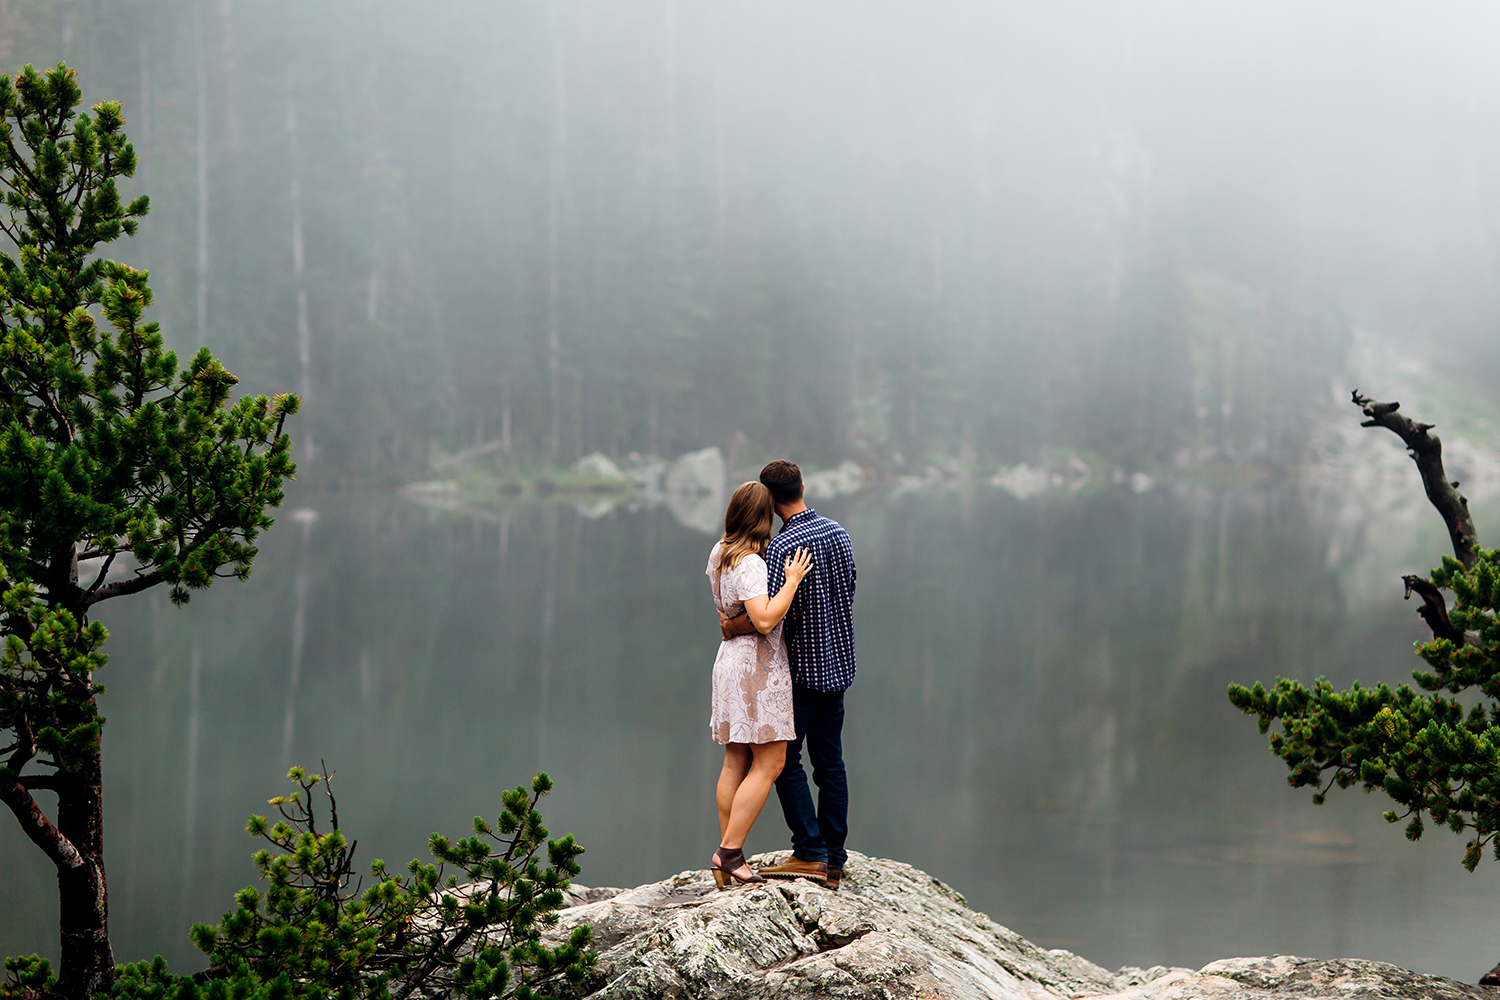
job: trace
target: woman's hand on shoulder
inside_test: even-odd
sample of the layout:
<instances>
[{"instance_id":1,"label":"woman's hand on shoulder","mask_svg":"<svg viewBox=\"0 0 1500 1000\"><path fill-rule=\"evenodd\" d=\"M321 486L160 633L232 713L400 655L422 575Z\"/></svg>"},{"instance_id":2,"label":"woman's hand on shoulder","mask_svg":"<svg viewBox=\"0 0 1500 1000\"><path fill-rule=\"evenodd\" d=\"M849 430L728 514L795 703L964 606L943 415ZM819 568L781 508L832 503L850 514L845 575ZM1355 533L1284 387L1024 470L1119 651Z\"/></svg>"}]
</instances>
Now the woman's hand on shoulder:
<instances>
[{"instance_id":1,"label":"woman's hand on shoulder","mask_svg":"<svg viewBox=\"0 0 1500 1000\"><path fill-rule=\"evenodd\" d=\"M810 553L806 547L799 547L793 555L787 557L784 569L785 575L788 582L799 584L811 570L812 562Z\"/></svg>"}]
</instances>

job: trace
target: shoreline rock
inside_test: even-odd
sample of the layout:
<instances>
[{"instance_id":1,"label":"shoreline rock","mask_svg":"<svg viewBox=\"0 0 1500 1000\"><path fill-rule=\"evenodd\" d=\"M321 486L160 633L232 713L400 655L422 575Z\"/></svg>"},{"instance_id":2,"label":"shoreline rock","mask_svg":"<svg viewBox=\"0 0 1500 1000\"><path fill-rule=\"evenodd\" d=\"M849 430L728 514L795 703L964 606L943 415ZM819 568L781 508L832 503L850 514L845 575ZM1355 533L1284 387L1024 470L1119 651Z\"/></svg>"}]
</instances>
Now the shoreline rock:
<instances>
[{"instance_id":1,"label":"shoreline rock","mask_svg":"<svg viewBox=\"0 0 1500 1000\"><path fill-rule=\"evenodd\" d=\"M1491 989L1411 972L1386 963L1358 960L1324 960L1279 956L1217 960L1201 969L1128 967L1112 972L1066 950L1042 948L968 907L962 895L930 875L904 863L851 854L840 890L835 893L805 879L717 890L707 870L684 872L659 882L628 889L576 887L550 938L560 938L584 922L593 926L599 964L595 975L573 996L610 1000L710 1000L733 998L796 1000L812 996L858 1000L1048 1000L1089 997L1104 1000L1320 1000L1353 995L1416 1000L1475 1000L1497 996ZM751 859L757 864L775 864L788 855L782 851Z\"/></svg>"}]
</instances>

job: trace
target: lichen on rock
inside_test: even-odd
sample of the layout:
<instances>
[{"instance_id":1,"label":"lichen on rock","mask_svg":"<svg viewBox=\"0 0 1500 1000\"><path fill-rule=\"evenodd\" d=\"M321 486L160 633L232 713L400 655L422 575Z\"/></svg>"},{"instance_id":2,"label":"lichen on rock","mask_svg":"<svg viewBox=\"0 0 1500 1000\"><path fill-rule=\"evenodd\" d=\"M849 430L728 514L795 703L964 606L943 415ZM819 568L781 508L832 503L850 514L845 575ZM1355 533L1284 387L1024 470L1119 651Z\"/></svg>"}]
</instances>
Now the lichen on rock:
<instances>
[{"instance_id":1,"label":"lichen on rock","mask_svg":"<svg viewBox=\"0 0 1500 1000\"><path fill-rule=\"evenodd\" d=\"M803 879L717 890L707 870L684 872L663 881L625 890L576 887L552 934L561 937L580 924L591 924L599 957L597 971L575 996L604 1000L801 1000L808 997L868 1000L1046 1000L1089 997L1104 1000L1185 1000L1202 997L1229 1000L1319 1000L1356 994L1386 998L1491 998L1492 991L1375 962L1284 957L1226 959L1200 969L1127 967L1113 973L1066 950L1042 948L968 907L963 896L937 879L907 864L851 854L838 892ZM787 857L784 852L751 859L757 865L776 864Z\"/></svg>"}]
</instances>

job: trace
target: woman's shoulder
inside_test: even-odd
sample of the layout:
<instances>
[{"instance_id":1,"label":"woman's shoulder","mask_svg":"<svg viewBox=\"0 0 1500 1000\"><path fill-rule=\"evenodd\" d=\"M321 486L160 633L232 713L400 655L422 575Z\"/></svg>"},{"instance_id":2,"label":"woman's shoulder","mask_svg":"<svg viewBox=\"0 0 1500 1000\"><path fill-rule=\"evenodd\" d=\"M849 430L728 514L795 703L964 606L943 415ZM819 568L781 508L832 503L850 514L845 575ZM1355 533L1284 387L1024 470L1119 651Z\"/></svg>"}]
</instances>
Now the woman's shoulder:
<instances>
[{"instance_id":1,"label":"woman's shoulder","mask_svg":"<svg viewBox=\"0 0 1500 1000\"><path fill-rule=\"evenodd\" d=\"M763 580L767 572L765 562L760 555L753 553L744 553L730 572L740 584L754 585L756 581Z\"/></svg>"}]
</instances>

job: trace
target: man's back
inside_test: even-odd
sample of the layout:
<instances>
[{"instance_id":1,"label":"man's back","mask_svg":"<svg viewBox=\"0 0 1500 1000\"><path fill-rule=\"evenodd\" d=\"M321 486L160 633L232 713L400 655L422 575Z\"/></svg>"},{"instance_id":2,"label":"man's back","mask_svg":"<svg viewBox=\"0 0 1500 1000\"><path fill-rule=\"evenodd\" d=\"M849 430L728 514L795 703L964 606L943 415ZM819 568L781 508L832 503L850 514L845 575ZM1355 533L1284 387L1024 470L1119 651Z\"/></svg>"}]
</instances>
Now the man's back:
<instances>
[{"instance_id":1,"label":"man's back","mask_svg":"<svg viewBox=\"0 0 1500 1000\"><path fill-rule=\"evenodd\" d=\"M792 515L768 547L769 592L775 594L784 582L784 560L799 547L806 547L812 556L813 570L801 583L786 616L784 633L794 682L817 691L843 691L853 682L856 666L852 613L856 581L856 571L849 534L838 523L809 508Z\"/></svg>"}]
</instances>

